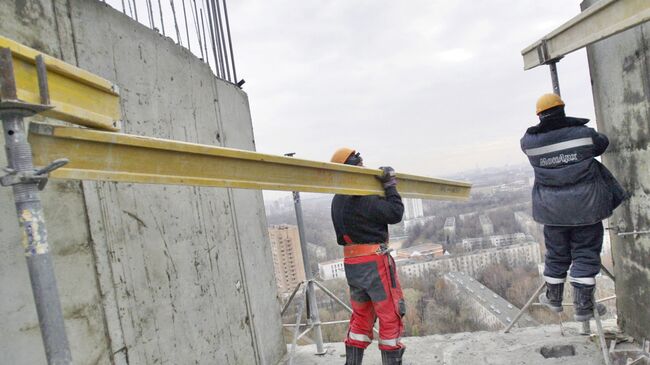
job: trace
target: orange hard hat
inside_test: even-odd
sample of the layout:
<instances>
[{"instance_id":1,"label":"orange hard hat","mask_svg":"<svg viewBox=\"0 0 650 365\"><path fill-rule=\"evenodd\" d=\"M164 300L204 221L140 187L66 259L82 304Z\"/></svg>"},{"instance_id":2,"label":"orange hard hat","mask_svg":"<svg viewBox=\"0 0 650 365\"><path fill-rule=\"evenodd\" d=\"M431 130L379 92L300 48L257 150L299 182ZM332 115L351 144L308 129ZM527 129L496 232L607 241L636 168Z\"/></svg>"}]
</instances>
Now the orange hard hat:
<instances>
[{"instance_id":1,"label":"orange hard hat","mask_svg":"<svg viewBox=\"0 0 650 365\"><path fill-rule=\"evenodd\" d=\"M331 162L336 163L341 163L341 164L345 163L348 158L357 151L353 149L345 147L344 147L336 150L334 154L333 154L331 158Z\"/></svg>"},{"instance_id":2,"label":"orange hard hat","mask_svg":"<svg viewBox=\"0 0 650 365\"><path fill-rule=\"evenodd\" d=\"M538 115L543 112L554 107L561 106L565 105L564 101L561 99L559 95L552 93L548 93L541 96L538 100L536 104L536 114Z\"/></svg>"}]
</instances>

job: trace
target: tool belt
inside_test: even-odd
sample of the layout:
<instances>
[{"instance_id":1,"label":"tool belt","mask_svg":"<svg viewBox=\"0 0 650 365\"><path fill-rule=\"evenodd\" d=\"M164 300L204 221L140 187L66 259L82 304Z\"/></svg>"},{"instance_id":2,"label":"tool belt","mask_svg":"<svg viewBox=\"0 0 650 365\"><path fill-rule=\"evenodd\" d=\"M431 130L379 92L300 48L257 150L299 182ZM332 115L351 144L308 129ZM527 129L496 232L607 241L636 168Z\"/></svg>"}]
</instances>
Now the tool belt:
<instances>
[{"instance_id":1,"label":"tool belt","mask_svg":"<svg viewBox=\"0 0 650 365\"><path fill-rule=\"evenodd\" d=\"M385 243L381 243L379 244L348 244L344 246L344 258L350 258L363 256L374 255L380 255L389 252L389 251Z\"/></svg>"}]
</instances>

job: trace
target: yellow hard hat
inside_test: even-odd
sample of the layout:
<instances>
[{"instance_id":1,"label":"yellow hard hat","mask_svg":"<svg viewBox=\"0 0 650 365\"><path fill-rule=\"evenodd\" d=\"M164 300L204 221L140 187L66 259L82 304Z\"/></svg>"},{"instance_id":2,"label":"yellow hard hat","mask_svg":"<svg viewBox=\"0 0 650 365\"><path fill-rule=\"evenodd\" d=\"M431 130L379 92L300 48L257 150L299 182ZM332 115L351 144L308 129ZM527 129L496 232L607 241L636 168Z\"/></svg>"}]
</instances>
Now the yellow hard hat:
<instances>
[{"instance_id":1,"label":"yellow hard hat","mask_svg":"<svg viewBox=\"0 0 650 365\"><path fill-rule=\"evenodd\" d=\"M536 104L536 114L538 115L542 112L557 106L564 106L565 104L559 95L552 93L548 93L541 96L538 100Z\"/></svg>"},{"instance_id":2,"label":"yellow hard hat","mask_svg":"<svg viewBox=\"0 0 650 365\"><path fill-rule=\"evenodd\" d=\"M346 162L346 161L350 156L356 152L354 149L344 147L336 150L336 151L331 158L331 162L336 163L340 163L342 164Z\"/></svg>"}]
</instances>

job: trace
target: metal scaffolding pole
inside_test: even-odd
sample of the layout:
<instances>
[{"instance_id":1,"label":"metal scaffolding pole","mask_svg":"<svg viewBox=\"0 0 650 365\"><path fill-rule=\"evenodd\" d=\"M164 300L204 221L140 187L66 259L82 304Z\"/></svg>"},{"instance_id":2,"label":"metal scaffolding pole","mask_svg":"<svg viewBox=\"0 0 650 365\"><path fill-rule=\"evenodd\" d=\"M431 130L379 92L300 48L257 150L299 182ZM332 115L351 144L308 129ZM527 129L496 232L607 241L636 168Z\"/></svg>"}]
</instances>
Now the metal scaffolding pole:
<instances>
[{"instance_id":1,"label":"metal scaffolding pole","mask_svg":"<svg viewBox=\"0 0 650 365\"><path fill-rule=\"evenodd\" d=\"M65 328L48 240L43 210L38 190L43 187L48 171L56 167L52 165L42 170L36 171L33 165L31 149L24 126L23 118L33 115L51 107L42 105L25 103L18 100L13 66L12 53L9 48L0 48L0 75L1 91L0 116L3 126L8 167L6 176L2 177L2 186L12 186L19 224L23 231L23 245L47 360L49 365L64 365L73 363ZM37 65L41 99L45 101L49 99L44 63L42 57L37 60Z\"/></svg>"},{"instance_id":2,"label":"metal scaffolding pole","mask_svg":"<svg viewBox=\"0 0 650 365\"><path fill-rule=\"evenodd\" d=\"M559 96L561 96L559 81L557 69L557 64L559 61L559 59L549 63L549 65L551 76L553 91L553 92Z\"/></svg>"},{"instance_id":3,"label":"metal scaffolding pole","mask_svg":"<svg viewBox=\"0 0 650 365\"><path fill-rule=\"evenodd\" d=\"M310 268L310 265L308 249L304 231L304 224L300 196L299 192L293 192L294 204L298 229L301 249L306 278L307 286L306 296L308 307L308 323L313 326L317 355L325 354L322 335L321 324L317 302L315 295L313 274Z\"/></svg>"}]
</instances>

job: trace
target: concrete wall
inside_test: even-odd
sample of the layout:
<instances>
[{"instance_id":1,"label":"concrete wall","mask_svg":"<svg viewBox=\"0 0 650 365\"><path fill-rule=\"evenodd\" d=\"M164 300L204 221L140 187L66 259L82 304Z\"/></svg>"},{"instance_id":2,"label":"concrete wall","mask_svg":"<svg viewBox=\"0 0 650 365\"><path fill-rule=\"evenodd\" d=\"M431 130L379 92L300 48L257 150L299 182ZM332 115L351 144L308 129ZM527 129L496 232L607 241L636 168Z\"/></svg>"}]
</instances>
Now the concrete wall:
<instances>
[{"instance_id":1,"label":"concrete wall","mask_svg":"<svg viewBox=\"0 0 650 365\"><path fill-rule=\"evenodd\" d=\"M261 192L224 189L89 182L51 182L42 194L62 301L75 364L275 364L285 352ZM239 88L215 78L208 67L183 48L96 0L18 0L0 6L0 33L111 80L120 86L125 133L248 149L255 149L247 96ZM4 238L0 250L0 329L0 364L30 364L45 363L29 280L22 253L10 189L0 189L2 206L0 232Z\"/></svg>"},{"instance_id":2,"label":"concrete wall","mask_svg":"<svg viewBox=\"0 0 650 365\"><path fill-rule=\"evenodd\" d=\"M610 221L610 225L622 232L650 230L650 50L650 24L646 23L587 48L592 81L598 130L609 136L610 146L603 158L604 163L632 195L631 199L619 207ZM650 234L618 237L612 233L612 246L615 275L619 324L623 330L639 339L650 338L650 266ZM596 0L585 0L581 6L584 10Z\"/></svg>"}]
</instances>

